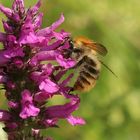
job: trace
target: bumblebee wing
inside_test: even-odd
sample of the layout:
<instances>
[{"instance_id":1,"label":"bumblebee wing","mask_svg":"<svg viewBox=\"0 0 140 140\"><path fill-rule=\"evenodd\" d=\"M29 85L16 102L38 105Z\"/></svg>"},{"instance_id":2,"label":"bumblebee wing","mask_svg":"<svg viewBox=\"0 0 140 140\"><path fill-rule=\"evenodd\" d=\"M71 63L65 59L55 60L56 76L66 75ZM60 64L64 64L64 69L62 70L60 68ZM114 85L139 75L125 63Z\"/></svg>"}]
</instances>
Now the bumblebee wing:
<instances>
[{"instance_id":1,"label":"bumblebee wing","mask_svg":"<svg viewBox=\"0 0 140 140\"><path fill-rule=\"evenodd\" d=\"M88 44L87 45L87 46L94 50L101 55L104 56L106 55L108 51L107 51L106 47L99 43L95 43L97 42L93 43L95 42Z\"/></svg>"}]
</instances>

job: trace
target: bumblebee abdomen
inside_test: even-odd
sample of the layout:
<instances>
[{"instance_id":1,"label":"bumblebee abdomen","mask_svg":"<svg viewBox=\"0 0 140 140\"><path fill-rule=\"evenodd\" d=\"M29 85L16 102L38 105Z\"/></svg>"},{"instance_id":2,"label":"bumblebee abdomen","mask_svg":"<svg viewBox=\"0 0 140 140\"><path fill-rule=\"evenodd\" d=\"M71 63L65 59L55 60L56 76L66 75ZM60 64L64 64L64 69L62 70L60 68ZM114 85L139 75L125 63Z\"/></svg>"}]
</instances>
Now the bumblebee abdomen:
<instances>
[{"instance_id":1,"label":"bumblebee abdomen","mask_svg":"<svg viewBox=\"0 0 140 140\"><path fill-rule=\"evenodd\" d=\"M78 78L74 85L74 90L86 91L88 91L95 86L96 82L97 78L98 79L100 71L99 63L97 59L93 59L87 56L84 56L78 63L80 64L76 64L80 67L80 70Z\"/></svg>"}]
</instances>

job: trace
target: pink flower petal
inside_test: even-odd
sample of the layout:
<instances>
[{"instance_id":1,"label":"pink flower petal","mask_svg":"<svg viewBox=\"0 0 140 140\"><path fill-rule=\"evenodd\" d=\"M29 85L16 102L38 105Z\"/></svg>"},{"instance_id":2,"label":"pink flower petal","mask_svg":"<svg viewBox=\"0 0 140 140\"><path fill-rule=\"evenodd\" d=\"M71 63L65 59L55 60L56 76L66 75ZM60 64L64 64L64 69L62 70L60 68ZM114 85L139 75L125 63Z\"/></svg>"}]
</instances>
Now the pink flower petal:
<instances>
[{"instance_id":1,"label":"pink flower petal","mask_svg":"<svg viewBox=\"0 0 140 140\"><path fill-rule=\"evenodd\" d=\"M73 67L76 63L74 60L70 59L66 59L61 55L57 55L56 58L57 62L62 66L67 69Z\"/></svg>"},{"instance_id":2,"label":"pink flower petal","mask_svg":"<svg viewBox=\"0 0 140 140\"><path fill-rule=\"evenodd\" d=\"M0 4L0 11L4 13L7 17L11 18L12 16L12 10L10 8L4 7L4 6Z\"/></svg>"},{"instance_id":3,"label":"pink flower petal","mask_svg":"<svg viewBox=\"0 0 140 140\"><path fill-rule=\"evenodd\" d=\"M46 79L40 83L39 88L41 90L43 90L49 93L54 93L58 91L59 89L58 85L53 82L49 79Z\"/></svg>"},{"instance_id":4,"label":"pink flower petal","mask_svg":"<svg viewBox=\"0 0 140 140\"><path fill-rule=\"evenodd\" d=\"M67 117L67 121L72 125L74 126L75 125L84 125L86 123L84 119L83 121L83 119L79 117L75 117L71 115Z\"/></svg>"},{"instance_id":5,"label":"pink flower petal","mask_svg":"<svg viewBox=\"0 0 140 140\"><path fill-rule=\"evenodd\" d=\"M63 105L57 105L49 107L46 109L46 117L51 119L52 118L62 118L60 119L65 118L66 118L71 115L72 112L78 109L80 101L79 99L75 100L76 101L73 100L69 103L67 103Z\"/></svg>"},{"instance_id":6,"label":"pink flower petal","mask_svg":"<svg viewBox=\"0 0 140 140\"><path fill-rule=\"evenodd\" d=\"M39 31L38 31L37 35L41 36L39 35L44 36L45 36L49 34L56 29L64 22L64 17L62 13L60 17L60 18L49 27L43 29Z\"/></svg>"}]
</instances>

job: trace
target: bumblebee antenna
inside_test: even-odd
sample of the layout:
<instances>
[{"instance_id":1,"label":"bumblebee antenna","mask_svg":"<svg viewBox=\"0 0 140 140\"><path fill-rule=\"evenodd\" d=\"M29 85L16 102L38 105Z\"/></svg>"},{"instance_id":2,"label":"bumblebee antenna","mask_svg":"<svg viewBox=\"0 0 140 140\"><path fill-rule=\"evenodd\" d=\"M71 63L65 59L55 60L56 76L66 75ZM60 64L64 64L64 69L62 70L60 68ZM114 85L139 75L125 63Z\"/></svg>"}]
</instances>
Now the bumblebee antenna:
<instances>
[{"instance_id":1,"label":"bumblebee antenna","mask_svg":"<svg viewBox=\"0 0 140 140\"><path fill-rule=\"evenodd\" d=\"M103 61L99 60L103 66L109 70L114 76L118 78L118 76L106 65Z\"/></svg>"}]
</instances>

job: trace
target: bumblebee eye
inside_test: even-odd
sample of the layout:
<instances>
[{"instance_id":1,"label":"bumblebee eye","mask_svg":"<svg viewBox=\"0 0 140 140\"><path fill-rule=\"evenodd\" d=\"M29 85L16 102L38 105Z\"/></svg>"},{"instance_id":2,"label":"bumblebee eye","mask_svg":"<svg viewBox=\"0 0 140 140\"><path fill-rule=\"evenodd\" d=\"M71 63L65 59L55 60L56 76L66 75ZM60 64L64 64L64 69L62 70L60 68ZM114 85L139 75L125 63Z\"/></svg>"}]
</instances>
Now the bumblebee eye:
<instances>
[{"instance_id":1,"label":"bumblebee eye","mask_svg":"<svg viewBox=\"0 0 140 140\"><path fill-rule=\"evenodd\" d=\"M73 51L75 53L83 53L83 50L80 48L74 48Z\"/></svg>"}]
</instances>

